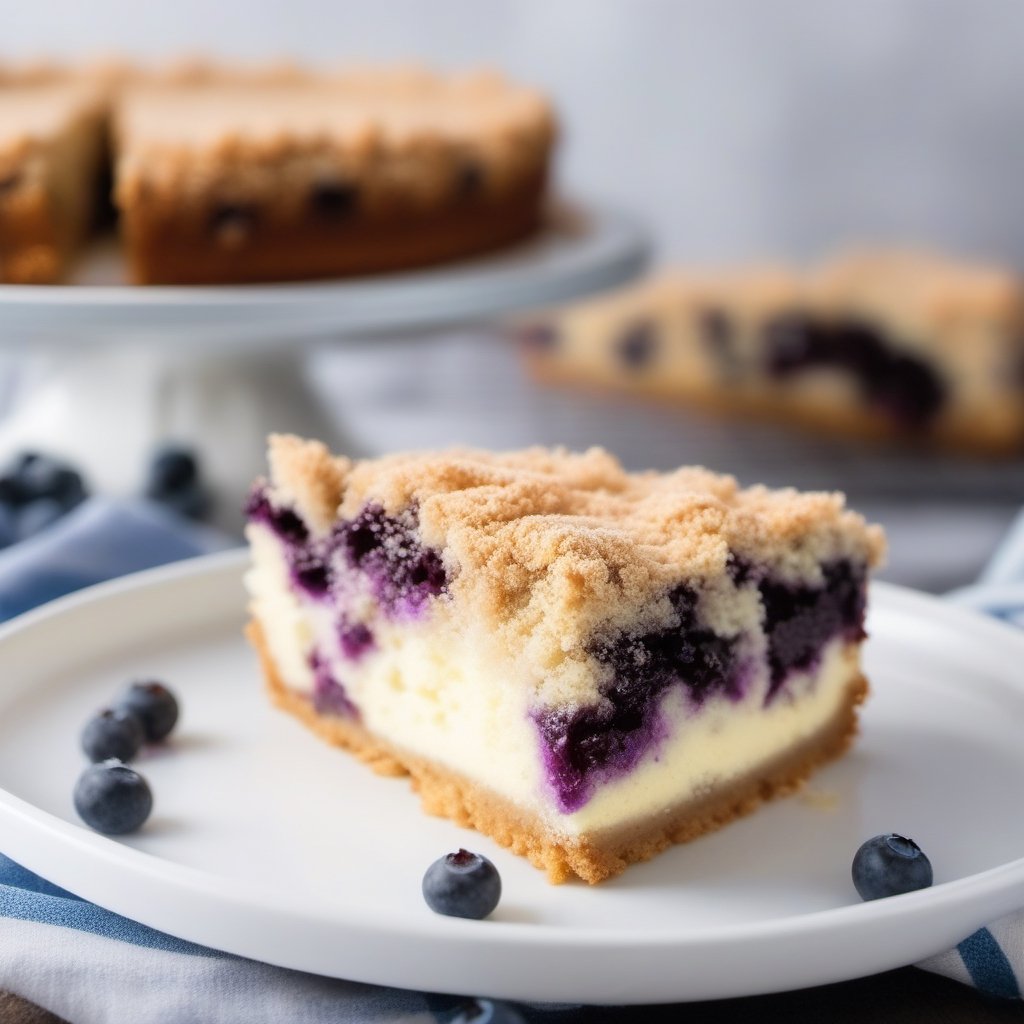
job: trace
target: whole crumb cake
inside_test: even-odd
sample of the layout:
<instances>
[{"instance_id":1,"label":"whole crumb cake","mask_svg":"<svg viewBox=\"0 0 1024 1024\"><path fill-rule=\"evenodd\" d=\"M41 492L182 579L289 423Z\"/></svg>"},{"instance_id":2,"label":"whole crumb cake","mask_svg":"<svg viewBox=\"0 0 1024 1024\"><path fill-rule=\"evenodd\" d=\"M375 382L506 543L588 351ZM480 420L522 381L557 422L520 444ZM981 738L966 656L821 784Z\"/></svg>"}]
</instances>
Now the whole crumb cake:
<instances>
[{"instance_id":1,"label":"whole crumb cake","mask_svg":"<svg viewBox=\"0 0 1024 1024\"><path fill-rule=\"evenodd\" d=\"M64 274L70 253L97 205L96 174L102 157L112 159L113 191L132 280L137 283L232 283L339 277L428 265L495 249L526 237L541 226L556 128L551 105L542 95L492 72L442 74L400 66L316 72L285 64L259 68L193 61L153 69L113 62L91 67L40 66L34 69L0 68L0 281L53 282Z\"/></svg>"},{"instance_id":2,"label":"whole crumb cake","mask_svg":"<svg viewBox=\"0 0 1024 1024\"><path fill-rule=\"evenodd\" d=\"M1024 444L1024 289L1014 274L997 267L918 251L879 249L847 253L807 271L771 267L717 271L668 270L641 285L528 322L520 332L528 362L541 379L591 385L744 415L786 421L820 431L996 454L1018 452Z\"/></svg>"},{"instance_id":3,"label":"whole crumb cake","mask_svg":"<svg viewBox=\"0 0 1024 1024\"><path fill-rule=\"evenodd\" d=\"M670 473L627 473L607 452L534 449L504 454L467 450L395 455L358 463L334 456L319 442L278 435L270 440L270 477L255 484L249 507L251 636L273 699L329 741L349 749L382 773L410 775L426 810L478 829L540 866L556 882L575 876L596 883L668 847L713 829L800 783L815 767L845 750L856 730L856 710L867 689L859 665L868 572L883 555L882 532L845 509L840 495L739 488L733 479L693 467Z\"/></svg>"}]
</instances>

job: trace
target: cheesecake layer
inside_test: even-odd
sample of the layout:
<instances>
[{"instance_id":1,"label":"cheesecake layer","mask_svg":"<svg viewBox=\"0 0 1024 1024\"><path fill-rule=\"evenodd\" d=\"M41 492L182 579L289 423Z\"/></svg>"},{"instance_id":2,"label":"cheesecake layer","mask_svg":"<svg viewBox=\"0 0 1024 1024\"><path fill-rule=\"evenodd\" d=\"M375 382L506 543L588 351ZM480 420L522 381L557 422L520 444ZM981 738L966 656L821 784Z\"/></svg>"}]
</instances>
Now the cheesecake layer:
<instances>
[{"instance_id":1,"label":"cheesecake layer","mask_svg":"<svg viewBox=\"0 0 1024 1024\"><path fill-rule=\"evenodd\" d=\"M246 631L260 658L268 689L274 703L297 718L321 738L352 753L378 773L387 776L408 776L426 811L482 832L545 871L550 882L559 884L575 877L594 885L619 874L631 864L648 860L674 844L689 842L757 809L764 802L797 790L815 769L845 753L857 732L857 709L868 691L862 675L851 677L833 716L795 746L760 764L755 770L732 776L724 783L664 806L658 815L629 817L606 829L574 837L552 829L549 823L528 809L435 760L414 755L391 742L372 735L353 717L321 714L310 696L290 688L282 679L258 621L252 621Z\"/></svg>"},{"instance_id":2,"label":"cheesecake layer","mask_svg":"<svg viewBox=\"0 0 1024 1024\"><path fill-rule=\"evenodd\" d=\"M839 636L829 640L815 658L812 670L787 674L783 699L769 701L770 673L767 663L745 669L752 677L741 702L722 695L697 708L684 688L670 688L657 705L657 735L625 773L611 772L594 784L585 801L576 808L576 792L560 793L545 772L546 749L532 704L533 688L514 675L521 670L514 661L496 659L490 644L469 626L456 627L442 611L424 622L374 627L377 649L356 660L332 650L337 633L337 613L333 606L304 601L292 588L288 564L278 539L264 526L248 528L254 563L247 580L254 615L281 686L315 704L318 668L326 667L331 679L343 680L345 702L334 709L358 722L368 736L383 740L409 755L434 762L531 813L554 832L569 837L610 830L700 796L703 791L742 776L821 731L847 703L852 682L860 678L858 646Z\"/></svg>"}]
</instances>

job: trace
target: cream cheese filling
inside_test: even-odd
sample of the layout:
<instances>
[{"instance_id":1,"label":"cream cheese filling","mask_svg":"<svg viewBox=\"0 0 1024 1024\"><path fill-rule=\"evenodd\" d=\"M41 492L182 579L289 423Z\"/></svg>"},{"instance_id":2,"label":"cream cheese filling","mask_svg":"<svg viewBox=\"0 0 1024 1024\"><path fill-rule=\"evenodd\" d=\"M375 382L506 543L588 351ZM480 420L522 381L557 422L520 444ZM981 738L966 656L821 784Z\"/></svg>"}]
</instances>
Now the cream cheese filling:
<instances>
[{"instance_id":1,"label":"cream cheese filling","mask_svg":"<svg viewBox=\"0 0 1024 1024\"><path fill-rule=\"evenodd\" d=\"M714 698L695 711L679 688L670 689L661 706L666 738L651 748L634 770L598 783L590 800L573 814L561 814L546 779L539 735L529 713L534 690L529 681L517 678L514 658L495 658L494 647L474 637L471 628L455 629L451 614L413 623L373 623L378 649L354 663L337 655L336 627L332 607L299 600L293 591L280 543L268 528L253 523L248 529L254 561L246 580L252 599L251 607L283 681L298 692L311 695L314 683L307 659L314 644L330 655L330 666L370 733L411 754L441 764L541 818L555 833L570 837L603 831L668 809L716 786L750 772L819 732L838 714L859 671L859 647L838 638L828 644L815 670L790 679L784 692L766 706L767 669L763 662L743 701Z\"/></svg>"}]
</instances>

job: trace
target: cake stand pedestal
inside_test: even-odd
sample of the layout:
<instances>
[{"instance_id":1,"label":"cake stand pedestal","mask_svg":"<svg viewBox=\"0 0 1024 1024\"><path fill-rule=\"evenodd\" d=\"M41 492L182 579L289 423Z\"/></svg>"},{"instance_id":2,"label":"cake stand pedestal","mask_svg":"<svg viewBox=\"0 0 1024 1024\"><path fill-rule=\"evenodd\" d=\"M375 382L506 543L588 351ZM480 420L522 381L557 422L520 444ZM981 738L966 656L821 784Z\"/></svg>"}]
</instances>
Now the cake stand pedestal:
<instances>
[{"instance_id":1,"label":"cake stand pedestal","mask_svg":"<svg viewBox=\"0 0 1024 1024\"><path fill-rule=\"evenodd\" d=\"M21 450L37 450L65 457L82 470L95 490L117 496L135 495L142 488L147 460L156 445L165 440L193 445L202 453L204 476L215 497L215 522L232 530L241 525L241 501L252 479L265 468L265 436L272 431L288 431L323 438L340 451L357 455L343 431L343 411L327 408L306 377L306 358L312 345L386 344L390 338L431 333L566 301L625 282L641 270L647 257L646 235L631 218L596 206L553 213L543 233L526 245L474 261L412 273L340 282L234 287L129 287L114 246L98 246L84 261L73 283L61 286L0 286L0 346L18 354L19 364L9 414L0 425L0 463Z\"/></svg>"}]
</instances>

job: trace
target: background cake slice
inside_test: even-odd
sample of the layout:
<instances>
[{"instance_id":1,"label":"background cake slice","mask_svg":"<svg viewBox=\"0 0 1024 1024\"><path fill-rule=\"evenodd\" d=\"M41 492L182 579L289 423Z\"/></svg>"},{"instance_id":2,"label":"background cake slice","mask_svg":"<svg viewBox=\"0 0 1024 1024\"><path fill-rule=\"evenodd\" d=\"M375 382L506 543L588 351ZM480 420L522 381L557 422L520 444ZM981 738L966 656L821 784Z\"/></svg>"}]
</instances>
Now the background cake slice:
<instances>
[{"instance_id":1,"label":"background cake slice","mask_svg":"<svg viewBox=\"0 0 1024 1024\"><path fill-rule=\"evenodd\" d=\"M0 282L21 284L52 283L63 278L73 253L93 223L99 194L98 176L105 148L104 96L96 83L42 71L38 74L0 72Z\"/></svg>"},{"instance_id":2,"label":"background cake slice","mask_svg":"<svg viewBox=\"0 0 1024 1024\"><path fill-rule=\"evenodd\" d=\"M492 74L444 76L416 70L371 70L313 76L293 69L267 75L216 73L134 82L123 89L116 113L115 193L133 279L140 283L204 283L282 280L371 273L435 263L499 247L528 235L540 225L554 127L550 106L540 95Z\"/></svg>"},{"instance_id":3,"label":"background cake slice","mask_svg":"<svg viewBox=\"0 0 1024 1024\"><path fill-rule=\"evenodd\" d=\"M588 385L742 415L779 420L837 434L928 443L956 449L997 453L1018 451L1024 444L1024 289L1011 272L919 252L881 250L844 255L806 273L773 268L711 272L670 270L638 286L531 321L520 330L528 363L541 379Z\"/></svg>"},{"instance_id":4,"label":"background cake slice","mask_svg":"<svg viewBox=\"0 0 1024 1024\"><path fill-rule=\"evenodd\" d=\"M668 846L716 827L802 780L815 766L847 748L866 687L859 665L868 570L881 557L882 537L832 495L738 488L732 479L698 469L628 475L607 453L536 449L500 455L471 450L394 456L356 463L333 457L318 442L272 438L270 478L256 486L249 508L251 632L274 699L326 738L356 752L380 771L411 774L426 809L475 827L544 868L556 882L575 875L595 883Z\"/></svg>"}]
</instances>

